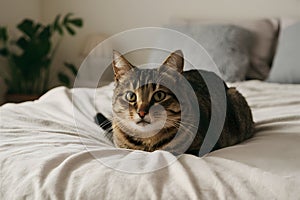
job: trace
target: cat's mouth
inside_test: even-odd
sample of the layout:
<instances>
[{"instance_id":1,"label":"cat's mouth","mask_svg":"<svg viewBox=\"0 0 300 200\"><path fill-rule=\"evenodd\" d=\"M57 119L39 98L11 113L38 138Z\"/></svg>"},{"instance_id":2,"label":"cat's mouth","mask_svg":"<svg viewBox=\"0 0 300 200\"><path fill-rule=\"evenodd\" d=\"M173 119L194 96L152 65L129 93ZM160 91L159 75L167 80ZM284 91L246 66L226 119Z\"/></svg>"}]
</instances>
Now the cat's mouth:
<instances>
[{"instance_id":1,"label":"cat's mouth","mask_svg":"<svg viewBox=\"0 0 300 200\"><path fill-rule=\"evenodd\" d=\"M138 124L144 126L149 125L147 124L152 124L150 122L143 119L142 119L135 124Z\"/></svg>"}]
</instances>

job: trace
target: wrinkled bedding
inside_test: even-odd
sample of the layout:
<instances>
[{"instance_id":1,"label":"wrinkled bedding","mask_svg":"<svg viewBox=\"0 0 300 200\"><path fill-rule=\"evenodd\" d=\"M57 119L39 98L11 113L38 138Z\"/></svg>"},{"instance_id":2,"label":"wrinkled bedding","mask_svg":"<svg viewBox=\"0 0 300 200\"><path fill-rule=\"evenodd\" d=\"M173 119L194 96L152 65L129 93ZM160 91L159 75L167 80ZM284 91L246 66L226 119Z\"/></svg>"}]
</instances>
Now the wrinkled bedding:
<instances>
[{"instance_id":1,"label":"wrinkled bedding","mask_svg":"<svg viewBox=\"0 0 300 200\"><path fill-rule=\"evenodd\" d=\"M144 152L114 148L101 129L94 121L95 114L100 111L107 116L111 116L111 108L112 84L95 90L80 88L70 90L63 87L52 89L38 100L19 104L6 104L0 107L0 199L142 199L300 199L299 187L300 177L300 85L284 85L254 81L247 81L230 85L237 87L246 98L252 109L256 125L254 137L240 144L210 153L201 158L190 155L183 155L176 157L166 151Z\"/></svg>"}]
</instances>

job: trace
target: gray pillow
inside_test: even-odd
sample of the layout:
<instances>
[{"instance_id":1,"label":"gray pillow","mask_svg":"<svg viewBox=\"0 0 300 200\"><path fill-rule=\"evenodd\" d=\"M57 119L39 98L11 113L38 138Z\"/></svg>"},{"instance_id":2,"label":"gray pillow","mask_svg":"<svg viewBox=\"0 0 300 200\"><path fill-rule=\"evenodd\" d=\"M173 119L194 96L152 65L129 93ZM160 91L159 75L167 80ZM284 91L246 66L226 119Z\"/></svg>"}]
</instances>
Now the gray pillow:
<instances>
[{"instance_id":1,"label":"gray pillow","mask_svg":"<svg viewBox=\"0 0 300 200\"><path fill-rule=\"evenodd\" d=\"M232 82L245 80L246 73L250 65L250 54L251 46L253 39L253 33L247 30L237 26L233 25L212 24L204 25L187 25L173 25L167 27L181 32L191 37L204 47L221 72L222 78L226 81ZM204 61L208 59L203 59Z\"/></svg>"},{"instance_id":2,"label":"gray pillow","mask_svg":"<svg viewBox=\"0 0 300 200\"><path fill-rule=\"evenodd\" d=\"M280 35L277 49L271 71L267 81L271 82L284 83L300 83L300 22L283 29Z\"/></svg>"}]
</instances>

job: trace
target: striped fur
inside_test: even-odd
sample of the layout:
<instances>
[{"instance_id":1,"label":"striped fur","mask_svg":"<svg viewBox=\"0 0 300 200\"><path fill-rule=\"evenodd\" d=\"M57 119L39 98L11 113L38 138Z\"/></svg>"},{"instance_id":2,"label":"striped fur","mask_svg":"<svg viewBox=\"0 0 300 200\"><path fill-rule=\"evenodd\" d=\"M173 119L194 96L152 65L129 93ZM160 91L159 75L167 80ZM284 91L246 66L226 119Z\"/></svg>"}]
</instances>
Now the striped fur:
<instances>
[{"instance_id":1,"label":"striped fur","mask_svg":"<svg viewBox=\"0 0 300 200\"><path fill-rule=\"evenodd\" d=\"M160 149L169 150L175 153L181 153L185 152L197 155L205 137L211 121L211 105L212 107L210 92L205 81L207 78L214 83L221 82L221 87L211 89L217 95L224 90L226 95L226 116L223 128L220 136L213 149L217 149L236 144L250 138L253 134L253 123L251 111L244 97L234 88L228 88L224 82L214 73L200 70L194 70L183 72L183 56L181 51L176 51L167 58L163 65L156 69L140 69L131 65L119 52L114 52L113 68L115 73L115 86L113 98L113 119L112 123L113 133L113 141L117 147L142 150L147 151L152 151ZM199 107L200 120L196 121L197 113L192 114L195 107ZM196 101L191 100L194 93ZM189 84L185 85L185 79ZM222 102L216 102L218 106ZM188 89L191 85L192 90Z\"/></svg>"}]
</instances>

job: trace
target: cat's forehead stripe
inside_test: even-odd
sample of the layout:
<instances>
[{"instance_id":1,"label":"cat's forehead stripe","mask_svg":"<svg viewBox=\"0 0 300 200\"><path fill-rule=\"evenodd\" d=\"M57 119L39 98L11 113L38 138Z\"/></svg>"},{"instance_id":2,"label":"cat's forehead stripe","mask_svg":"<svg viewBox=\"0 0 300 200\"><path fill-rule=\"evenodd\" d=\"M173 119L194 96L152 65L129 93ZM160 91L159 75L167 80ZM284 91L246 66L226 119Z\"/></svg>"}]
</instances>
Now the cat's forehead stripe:
<instances>
[{"instance_id":1,"label":"cat's forehead stripe","mask_svg":"<svg viewBox=\"0 0 300 200\"><path fill-rule=\"evenodd\" d=\"M133 89L137 89L145 85L147 85L152 82L154 82L153 77L153 73L152 75L151 71L145 70L136 70L134 75L130 81L130 85L132 88Z\"/></svg>"},{"instance_id":2,"label":"cat's forehead stripe","mask_svg":"<svg viewBox=\"0 0 300 200\"><path fill-rule=\"evenodd\" d=\"M130 82L130 88L133 89L134 87L134 82Z\"/></svg>"},{"instance_id":3,"label":"cat's forehead stripe","mask_svg":"<svg viewBox=\"0 0 300 200\"><path fill-rule=\"evenodd\" d=\"M134 73L133 73L128 80L124 82L125 84L124 86L131 90L136 91L143 86L145 85L148 87L143 87L144 90L146 90L151 93L152 92L154 92L158 90L162 90L166 92L168 92L168 89L163 86L164 84L161 85L161 83L163 83L167 76L168 78L166 79L171 80L175 78L164 73L163 76L161 73L157 73L157 71L155 71L147 69L135 69Z\"/></svg>"}]
</instances>

